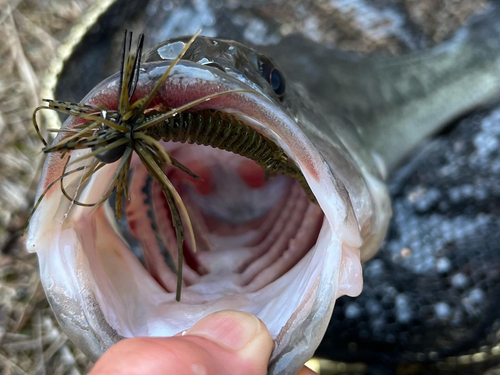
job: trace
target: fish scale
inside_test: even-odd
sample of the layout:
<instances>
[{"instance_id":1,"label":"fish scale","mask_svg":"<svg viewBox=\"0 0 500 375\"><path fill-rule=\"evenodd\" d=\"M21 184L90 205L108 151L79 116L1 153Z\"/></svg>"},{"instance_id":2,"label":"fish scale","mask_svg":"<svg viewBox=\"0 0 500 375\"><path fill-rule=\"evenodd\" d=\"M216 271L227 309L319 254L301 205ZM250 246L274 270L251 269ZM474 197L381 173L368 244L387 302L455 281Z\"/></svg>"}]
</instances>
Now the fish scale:
<instances>
[{"instance_id":1,"label":"fish scale","mask_svg":"<svg viewBox=\"0 0 500 375\"><path fill-rule=\"evenodd\" d=\"M498 297L500 293L500 259L498 254L499 228L498 208L500 195L498 191L500 150L496 147L485 153L486 146L477 141L484 134L498 141L500 133L500 111L497 107L491 110L472 112L423 148L409 164L396 171L390 180L394 211L394 219L390 227L388 236L378 255L364 269L364 292L355 299L343 297L338 300L327 334L316 354L328 357L333 349L339 361L363 360L390 373L395 371L400 362L419 362L419 373L435 372L440 368L463 373L480 373L500 361L498 332L500 325ZM398 315L397 299L406 296L411 314L407 322ZM401 255L402 248L408 248L412 253L406 258ZM476 194L480 186L488 190L486 194ZM471 191L463 188L472 182L476 188ZM356 343L356 350L349 349L351 343ZM461 194L453 193L461 189Z\"/></svg>"}]
</instances>

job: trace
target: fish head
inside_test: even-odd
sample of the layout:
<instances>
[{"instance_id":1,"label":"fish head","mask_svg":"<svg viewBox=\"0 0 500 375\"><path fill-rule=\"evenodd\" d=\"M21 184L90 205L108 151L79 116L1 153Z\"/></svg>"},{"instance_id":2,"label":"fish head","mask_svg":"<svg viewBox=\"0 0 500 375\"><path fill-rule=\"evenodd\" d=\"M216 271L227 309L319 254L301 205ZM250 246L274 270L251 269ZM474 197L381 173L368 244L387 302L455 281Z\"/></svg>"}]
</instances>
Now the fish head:
<instances>
[{"instance_id":1,"label":"fish head","mask_svg":"<svg viewBox=\"0 0 500 375\"><path fill-rule=\"evenodd\" d=\"M382 241L390 215L388 195L379 172L369 153L364 150L349 124L339 118L324 117L302 88L291 83L269 58L236 42L199 37L162 83L146 112L151 118L166 109L176 108L203 97L229 91L234 92L199 102L191 111L211 110L229 116L276 144L300 171L306 184L280 174L267 176L259 165L243 156L253 146L258 153L257 138L248 137L230 152L213 147L218 138L211 137L222 125L214 120L210 125L186 114L183 123L196 128L191 138L161 143L166 152L201 177L201 183L167 165L165 171L184 200L193 224L198 251L193 252L193 242L187 241L184 248L182 299L175 300L176 250L171 218L161 191L148 174L138 157L133 156L130 163L129 198L124 204L125 218L117 220L108 201L95 208L75 203L99 201L120 162L108 163L82 184L82 173L67 175L62 183L67 188L63 193L58 179L64 172L68 161L75 161L90 150L69 151L63 157L53 152L46 157L38 192L47 192L29 223L27 249L38 253L42 283L57 319L67 334L93 361L121 338L140 336L172 336L189 328L200 319L216 311L232 309L253 313L267 325L275 344L270 363L270 373L289 373L299 369L313 354L327 327L336 299L343 295L357 296L362 290L361 258L371 257ZM178 38L161 44L145 54L147 61L141 65L132 102L148 95L185 45L188 39ZM81 102L88 106L117 110L121 74L115 74L97 85ZM81 120L71 116L63 125L63 129L74 129ZM88 168L88 160L80 160L67 169ZM67 136L60 132L54 143ZM237 132L235 142L244 138Z\"/></svg>"}]
</instances>

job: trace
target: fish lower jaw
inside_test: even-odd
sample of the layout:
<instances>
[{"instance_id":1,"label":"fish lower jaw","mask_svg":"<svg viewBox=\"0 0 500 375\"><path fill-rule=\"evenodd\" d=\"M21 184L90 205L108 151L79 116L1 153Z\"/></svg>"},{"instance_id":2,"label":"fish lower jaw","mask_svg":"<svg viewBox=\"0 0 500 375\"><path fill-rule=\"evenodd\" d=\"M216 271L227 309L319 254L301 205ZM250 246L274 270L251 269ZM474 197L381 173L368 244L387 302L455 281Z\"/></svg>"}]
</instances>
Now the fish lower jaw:
<instances>
[{"instance_id":1,"label":"fish lower jaw","mask_svg":"<svg viewBox=\"0 0 500 375\"><path fill-rule=\"evenodd\" d=\"M315 244L304 257L285 274L258 290L241 285L240 279L231 273L212 273L204 276L195 284L183 288L181 302L175 301L175 293L165 291L140 263L117 233L110 234L111 228L102 209L92 226L95 237L107 237L92 249L86 246L90 236L85 239L81 237L82 227L62 230L52 245L50 254L40 252L41 277L46 292L59 320L69 337L81 341L83 331L92 331L92 339L79 346L92 358L97 358L112 344L125 337L148 336L172 336L190 328L194 323L213 312L228 309L244 311L254 314L266 324L277 345L275 349L276 354L291 340L290 335L293 326L299 326L318 309L318 297L328 297L333 309L332 295L357 294L360 290L360 284L353 286L353 275L360 274L360 269L353 272L350 268L359 258L359 252L342 245L325 222ZM331 265L332 269L326 269L325 264Z\"/></svg>"}]
</instances>

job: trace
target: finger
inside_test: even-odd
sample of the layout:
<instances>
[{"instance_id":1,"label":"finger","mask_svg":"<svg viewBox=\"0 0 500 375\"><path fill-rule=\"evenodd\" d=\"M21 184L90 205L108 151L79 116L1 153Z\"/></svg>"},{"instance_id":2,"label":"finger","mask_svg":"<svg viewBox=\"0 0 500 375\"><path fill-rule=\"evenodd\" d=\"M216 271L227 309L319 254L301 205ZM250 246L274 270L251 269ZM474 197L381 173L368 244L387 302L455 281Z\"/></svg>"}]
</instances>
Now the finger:
<instances>
[{"instance_id":1,"label":"finger","mask_svg":"<svg viewBox=\"0 0 500 375\"><path fill-rule=\"evenodd\" d=\"M168 338L140 338L126 339L121 341L111 348L101 357L89 375L126 374L221 374L234 374L236 369L238 374L247 375L263 375L267 373L267 367L273 347L273 342L265 325L254 316L246 313L228 310L212 314L203 319L183 334Z\"/></svg>"}]
</instances>

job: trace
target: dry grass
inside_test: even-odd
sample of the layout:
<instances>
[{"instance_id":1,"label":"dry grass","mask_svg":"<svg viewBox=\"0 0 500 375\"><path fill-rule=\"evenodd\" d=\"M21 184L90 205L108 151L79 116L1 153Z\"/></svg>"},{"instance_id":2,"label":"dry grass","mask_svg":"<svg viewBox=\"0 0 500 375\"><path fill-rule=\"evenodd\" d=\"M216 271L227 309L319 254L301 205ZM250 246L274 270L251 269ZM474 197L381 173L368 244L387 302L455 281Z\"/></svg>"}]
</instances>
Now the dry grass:
<instances>
[{"instance_id":1,"label":"dry grass","mask_svg":"<svg viewBox=\"0 0 500 375\"><path fill-rule=\"evenodd\" d=\"M66 336L59 328L46 301L40 282L36 255L26 253L20 232L33 201L42 156L40 152L41 144L32 129L31 116L33 108L39 105L39 92L45 70L68 31L90 4L91 0L66 1L62 0L0 0L0 124L0 248L0 374L71 374L86 373L90 364L83 354L69 342Z\"/></svg>"},{"instance_id":2,"label":"dry grass","mask_svg":"<svg viewBox=\"0 0 500 375\"><path fill-rule=\"evenodd\" d=\"M405 6L412 22L420 27L427 36L431 37L434 43L438 43L447 38L466 20L472 15L482 11L486 7L489 2L488 0L442 0L438 1L434 0L401 0Z\"/></svg>"}]
</instances>

